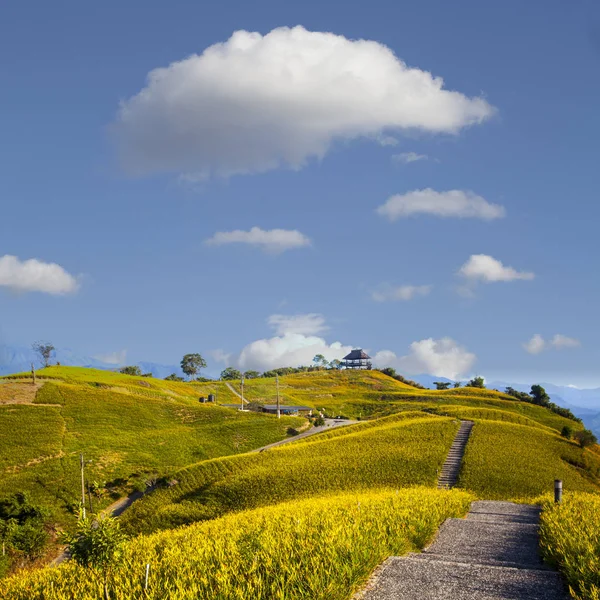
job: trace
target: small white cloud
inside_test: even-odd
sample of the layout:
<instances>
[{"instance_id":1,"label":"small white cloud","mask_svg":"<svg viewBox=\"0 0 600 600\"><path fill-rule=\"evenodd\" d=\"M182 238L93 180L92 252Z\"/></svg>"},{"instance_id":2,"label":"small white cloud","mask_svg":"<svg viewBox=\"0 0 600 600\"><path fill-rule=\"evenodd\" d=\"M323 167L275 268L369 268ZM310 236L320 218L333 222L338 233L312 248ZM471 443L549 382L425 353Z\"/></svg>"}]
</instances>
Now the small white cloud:
<instances>
[{"instance_id":1,"label":"small white cloud","mask_svg":"<svg viewBox=\"0 0 600 600\"><path fill-rule=\"evenodd\" d=\"M387 142L393 133L418 130L433 133L457 133L464 128L488 120L496 111L483 97L472 98L445 88L443 79L423 70L407 66L387 47L375 41L353 40L329 32L312 32L299 26L277 28L265 35L255 32L237 31L226 41L148 74L146 86L136 95L121 103L114 129L123 165L130 173L143 174L163 172L227 175L263 172L283 166L300 169L310 158L322 158L335 142L361 138L374 138Z\"/></svg>"},{"instance_id":2,"label":"small white cloud","mask_svg":"<svg viewBox=\"0 0 600 600\"><path fill-rule=\"evenodd\" d=\"M264 230L258 227L254 227L249 231L237 230L226 232L218 232L204 242L208 245L218 246L222 245L238 243L251 245L260 247L263 251L273 254L278 254L292 249L310 246L311 242L309 238L297 230L286 230L282 229Z\"/></svg>"},{"instance_id":3,"label":"small white cloud","mask_svg":"<svg viewBox=\"0 0 600 600\"><path fill-rule=\"evenodd\" d=\"M325 323L325 319L323 315L316 313L310 313L308 314L286 315L276 314L272 315L267 319L267 323L276 331L277 335L295 334L310 335L318 334L328 330L329 328Z\"/></svg>"},{"instance_id":4,"label":"small white cloud","mask_svg":"<svg viewBox=\"0 0 600 600\"><path fill-rule=\"evenodd\" d=\"M524 343L523 346L526 351L531 354L538 354L542 352L546 347L546 343L543 337L539 334L534 334L531 339Z\"/></svg>"},{"instance_id":5,"label":"small white cloud","mask_svg":"<svg viewBox=\"0 0 600 600\"><path fill-rule=\"evenodd\" d=\"M378 144L384 147L392 147L398 145L398 141L395 137L388 135L380 134L375 136L375 140L376 140Z\"/></svg>"},{"instance_id":6,"label":"small white cloud","mask_svg":"<svg viewBox=\"0 0 600 600\"><path fill-rule=\"evenodd\" d=\"M387 218L391 221L420 214L426 214L444 218L473 218L487 221L505 217L505 209L500 205L491 203L470 191L454 190L439 192L430 188L426 188L392 196L382 205L377 208L377 213Z\"/></svg>"},{"instance_id":7,"label":"small white cloud","mask_svg":"<svg viewBox=\"0 0 600 600\"><path fill-rule=\"evenodd\" d=\"M419 161L428 160L428 155L415 153L416 152L406 152L392 155L392 160L399 163L408 164Z\"/></svg>"},{"instance_id":8,"label":"small white cloud","mask_svg":"<svg viewBox=\"0 0 600 600\"><path fill-rule=\"evenodd\" d=\"M215 349L208 352L209 355L217 362L227 364L229 363L231 357L231 353L228 353L221 349Z\"/></svg>"},{"instance_id":9,"label":"small white cloud","mask_svg":"<svg viewBox=\"0 0 600 600\"><path fill-rule=\"evenodd\" d=\"M127 355L127 350L123 348L123 350L112 352L105 354L95 355L94 358L98 360L109 364L118 365L122 365L125 363Z\"/></svg>"},{"instance_id":10,"label":"small white cloud","mask_svg":"<svg viewBox=\"0 0 600 600\"><path fill-rule=\"evenodd\" d=\"M425 296L429 294L434 286L430 285L426 285L416 286L412 285L392 286L388 284L384 284L372 292L371 295L372 299L377 302L396 301L407 301L419 296Z\"/></svg>"},{"instance_id":11,"label":"small white cloud","mask_svg":"<svg viewBox=\"0 0 600 600\"><path fill-rule=\"evenodd\" d=\"M426 373L432 375L454 379L468 372L472 367L476 360L475 354L469 352L452 339L447 337L436 340L432 338L416 341L411 344L409 353L404 356L398 356L390 350L383 350L376 353L373 359L373 364L378 367L393 367L402 373L413 375Z\"/></svg>"},{"instance_id":12,"label":"small white cloud","mask_svg":"<svg viewBox=\"0 0 600 600\"><path fill-rule=\"evenodd\" d=\"M55 295L64 295L74 293L80 288L76 278L70 274L62 267L55 263L47 263L34 259L22 261L17 256L5 255L0 258L0 287L5 287L16 292L40 292Z\"/></svg>"},{"instance_id":13,"label":"small white cloud","mask_svg":"<svg viewBox=\"0 0 600 600\"><path fill-rule=\"evenodd\" d=\"M548 343L540 334L534 334L530 340L523 344L524 349L531 354L538 354L545 350L552 349L560 350L563 349L579 347L581 344L579 340L560 334L555 334Z\"/></svg>"},{"instance_id":14,"label":"small white cloud","mask_svg":"<svg viewBox=\"0 0 600 600\"><path fill-rule=\"evenodd\" d=\"M480 254L478 255L472 255L464 265L459 269L459 275L471 281L482 281L487 283L494 282L507 282L517 280L532 280L535 276L533 272L518 271L511 267L504 266L500 261L488 255Z\"/></svg>"},{"instance_id":15,"label":"small white cloud","mask_svg":"<svg viewBox=\"0 0 600 600\"><path fill-rule=\"evenodd\" d=\"M579 340L560 334L555 334L552 339L550 343L554 348L558 349L579 347L581 344Z\"/></svg>"}]
</instances>

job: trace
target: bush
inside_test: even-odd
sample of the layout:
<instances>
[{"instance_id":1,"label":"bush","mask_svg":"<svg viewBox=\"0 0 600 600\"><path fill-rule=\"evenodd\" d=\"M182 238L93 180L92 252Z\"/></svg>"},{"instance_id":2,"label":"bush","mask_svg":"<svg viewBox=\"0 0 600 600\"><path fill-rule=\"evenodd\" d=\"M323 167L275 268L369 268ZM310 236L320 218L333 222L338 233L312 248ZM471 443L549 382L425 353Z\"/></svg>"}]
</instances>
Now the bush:
<instances>
[{"instance_id":1,"label":"bush","mask_svg":"<svg viewBox=\"0 0 600 600\"><path fill-rule=\"evenodd\" d=\"M142 376L142 373L140 367L136 366L126 366L122 368L121 368L119 372L123 374L134 376Z\"/></svg>"},{"instance_id":2,"label":"bush","mask_svg":"<svg viewBox=\"0 0 600 600\"><path fill-rule=\"evenodd\" d=\"M562 428L561 435L561 436L566 438L567 439L571 439L573 436L573 430L571 426L566 425Z\"/></svg>"},{"instance_id":3,"label":"bush","mask_svg":"<svg viewBox=\"0 0 600 600\"><path fill-rule=\"evenodd\" d=\"M590 430L584 429L585 430L578 431L574 434L574 438L579 444L583 448L591 446L597 443L597 438Z\"/></svg>"},{"instance_id":4,"label":"bush","mask_svg":"<svg viewBox=\"0 0 600 600\"><path fill-rule=\"evenodd\" d=\"M314 419L313 424L315 426L323 426L325 423L325 421L323 417L319 414L319 416Z\"/></svg>"}]
</instances>

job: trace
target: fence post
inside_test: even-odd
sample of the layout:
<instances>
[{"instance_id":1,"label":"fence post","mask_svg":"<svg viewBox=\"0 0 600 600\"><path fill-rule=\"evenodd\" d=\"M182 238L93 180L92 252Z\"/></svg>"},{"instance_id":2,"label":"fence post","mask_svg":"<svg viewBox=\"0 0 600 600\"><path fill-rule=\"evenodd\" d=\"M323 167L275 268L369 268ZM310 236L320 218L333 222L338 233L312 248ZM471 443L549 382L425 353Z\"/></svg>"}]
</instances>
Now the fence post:
<instances>
[{"instance_id":1,"label":"fence post","mask_svg":"<svg viewBox=\"0 0 600 600\"><path fill-rule=\"evenodd\" d=\"M562 480L555 480L554 483L554 497L555 503L560 503L562 500L562 493L563 491Z\"/></svg>"}]
</instances>

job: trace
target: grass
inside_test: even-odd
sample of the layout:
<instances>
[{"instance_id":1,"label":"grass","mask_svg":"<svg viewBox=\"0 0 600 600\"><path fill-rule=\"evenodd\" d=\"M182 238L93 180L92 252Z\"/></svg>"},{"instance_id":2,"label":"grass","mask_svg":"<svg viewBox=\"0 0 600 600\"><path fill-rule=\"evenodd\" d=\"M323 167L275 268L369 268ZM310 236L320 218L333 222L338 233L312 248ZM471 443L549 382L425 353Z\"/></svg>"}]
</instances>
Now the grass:
<instances>
[{"instance_id":1,"label":"grass","mask_svg":"<svg viewBox=\"0 0 600 600\"><path fill-rule=\"evenodd\" d=\"M564 496L561 504L555 504L548 499L544 504L540 527L541 547L544 557L560 569L568 582L572 597L581 600L600 600L600 496L581 493L569 493Z\"/></svg>"},{"instance_id":2,"label":"grass","mask_svg":"<svg viewBox=\"0 0 600 600\"><path fill-rule=\"evenodd\" d=\"M504 422L476 420L467 446L459 479L459 486L474 492L483 499L532 499L551 490L555 479L562 479L566 490L593 492L600 491L598 483L600 475L600 457L591 451L582 449L572 442L542 428Z\"/></svg>"},{"instance_id":3,"label":"grass","mask_svg":"<svg viewBox=\"0 0 600 600\"><path fill-rule=\"evenodd\" d=\"M386 419L379 426L358 425L344 435L338 435L335 430L310 441L303 441L258 453L207 461L174 474L179 484L170 488L156 491L137 502L123 516L125 527L131 533L147 533L211 518L227 513L325 493L386 487L402 487L419 484L433 486L459 426L457 422L449 418L430 416L422 413L411 419L396 418Z\"/></svg>"},{"instance_id":4,"label":"grass","mask_svg":"<svg viewBox=\"0 0 600 600\"><path fill-rule=\"evenodd\" d=\"M138 538L128 543L113 575L110 587L118 597L183 600L236 600L240 598L260 600L347 600L363 585L373 569L391 555L399 555L422 548L446 518L463 516L467 511L472 497L464 492L448 492L429 489L412 489L399 492L382 491L316 498L230 515L211 522ZM99 598L99 585L88 572L71 563L56 569L46 569L8 579L0 596L4 600L56 600L67 597L89 600ZM147 562L151 565L148 591L141 589Z\"/></svg>"},{"instance_id":5,"label":"grass","mask_svg":"<svg viewBox=\"0 0 600 600\"><path fill-rule=\"evenodd\" d=\"M149 478L166 475L188 464L216 457L244 452L285 438L289 427L301 427L306 420L296 417L286 417L279 420L273 416L232 410L197 401L196 390L175 395L163 394L161 384L151 390L157 395L147 395L148 389L141 385L139 395L135 386L122 386L124 376L99 372L95 385L88 369L57 368L55 373L68 372L67 382L55 377L45 383L28 403L0 404L0 497L19 491L28 491L33 501L49 509L56 525L70 524L80 498L79 453L92 462L86 468L86 480L105 483L109 493L95 500L98 506L106 506L116 497L126 494ZM120 386L110 386L107 381L118 382Z\"/></svg>"}]
</instances>

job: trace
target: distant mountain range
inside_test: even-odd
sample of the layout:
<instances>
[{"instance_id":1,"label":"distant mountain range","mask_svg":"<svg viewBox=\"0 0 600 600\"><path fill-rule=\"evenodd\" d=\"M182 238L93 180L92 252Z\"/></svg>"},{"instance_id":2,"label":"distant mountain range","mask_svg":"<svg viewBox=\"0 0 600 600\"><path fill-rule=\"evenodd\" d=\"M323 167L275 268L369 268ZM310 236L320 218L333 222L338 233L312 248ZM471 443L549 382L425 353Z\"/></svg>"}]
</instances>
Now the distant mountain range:
<instances>
[{"instance_id":1,"label":"distant mountain range","mask_svg":"<svg viewBox=\"0 0 600 600\"><path fill-rule=\"evenodd\" d=\"M25 371L30 371L32 362L37 369L42 367L39 357L31 348L7 345L0 345L0 376ZM117 370L123 365L108 363L97 358L80 354L69 349L57 349L52 359L53 363L58 362L62 365L88 367L107 370ZM183 374L178 366L147 362L129 363L130 364L139 366L143 373L152 373L154 377L163 378L174 372L179 375Z\"/></svg>"},{"instance_id":2,"label":"distant mountain range","mask_svg":"<svg viewBox=\"0 0 600 600\"><path fill-rule=\"evenodd\" d=\"M600 388L590 389L582 389L566 386L561 386L541 382L554 403L569 409L600 437ZM38 369L41 365L39 358L31 348L8 345L0 345L0 376L18 372L29 371L33 362ZM110 370L117 370L121 365L108 363L93 357L80 354L69 349L57 349L53 362L57 361L66 366L79 366ZM127 363L139 366L143 373L151 373L154 377L163 378L172 373L182 375L179 365L167 365L150 362ZM486 387L502 391L507 387L512 387L517 390L529 393L531 385L527 384L498 381L486 382ZM429 388L434 388L434 381L452 381L445 378L424 374L416 376L410 376L411 379Z\"/></svg>"}]
</instances>

